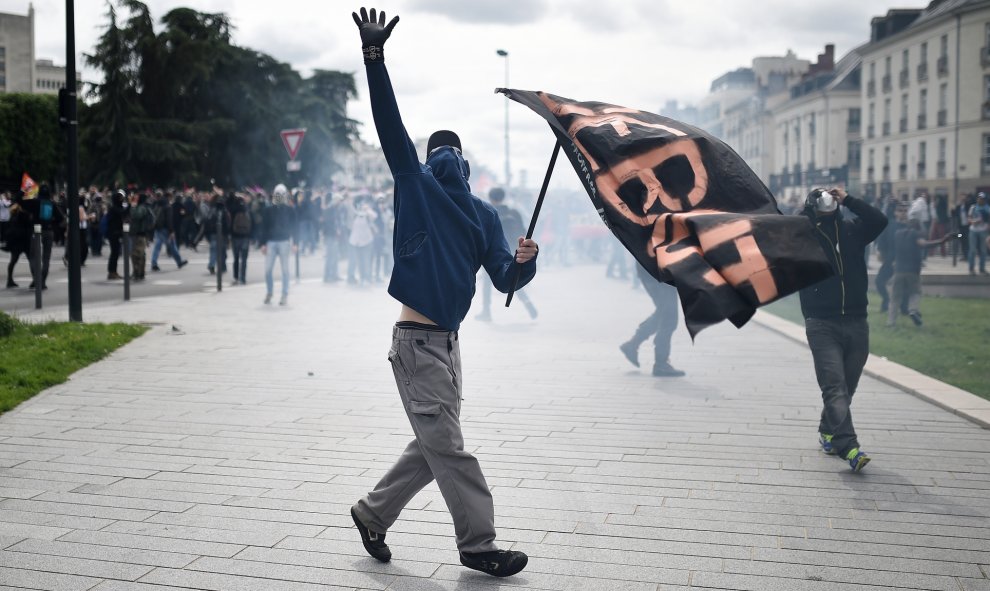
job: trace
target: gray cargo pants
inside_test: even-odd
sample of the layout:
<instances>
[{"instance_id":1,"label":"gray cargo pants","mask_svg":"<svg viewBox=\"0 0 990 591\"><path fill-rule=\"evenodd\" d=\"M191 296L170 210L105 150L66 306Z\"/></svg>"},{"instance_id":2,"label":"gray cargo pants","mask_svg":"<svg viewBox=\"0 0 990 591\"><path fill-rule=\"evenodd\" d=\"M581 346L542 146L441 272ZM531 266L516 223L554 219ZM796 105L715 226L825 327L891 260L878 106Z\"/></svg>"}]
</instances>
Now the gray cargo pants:
<instances>
[{"instance_id":1,"label":"gray cargo pants","mask_svg":"<svg viewBox=\"0 0 990 591\"><path fill-rule=\"evenodd\" d=\"M410 329L395 327L389 356L400 395L415 436L397 461L371 492L353 507L359 518L372 531L385 533L396 520L404 507L421 489L435 479L453 520L458 550L465 552L482 552L496 550L493 500L478 461L465 451L459 418L462 386L460 353L456 332Z\"/></svg>"}]
</instances>

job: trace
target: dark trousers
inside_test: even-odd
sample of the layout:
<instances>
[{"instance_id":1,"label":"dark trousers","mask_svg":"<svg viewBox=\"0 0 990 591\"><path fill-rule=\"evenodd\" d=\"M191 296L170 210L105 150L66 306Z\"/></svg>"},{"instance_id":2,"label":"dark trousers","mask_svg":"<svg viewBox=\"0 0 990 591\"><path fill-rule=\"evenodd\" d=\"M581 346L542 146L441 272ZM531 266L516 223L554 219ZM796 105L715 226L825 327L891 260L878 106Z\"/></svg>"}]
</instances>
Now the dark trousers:
<instances>
[{"instance_id":1,"label":"dark trousers","mask_svg":"<svg viewBox=\"0 0 990 591\"><path fill-rule=\"evenodd\" d=\"M47 279L51 255L54 239L54 233L50 230L46 230L41 232L41 277L42 285L44 285ZM39 280L38 275L38 270L36 267L36 254L34 250L36 244L33 237L32 239L29 260L33 281L37 282Z\"/></svg>"},{"instance_id":2,"label":"dark trousers","mask_svg":"<svg viewBox=\"0 0 990 591\"><path fill-rule=\"evenodd\" d=\"M118 262L121 252L121 237L108 237L107 239L110 249L110 253L108 259L108 267L107 265L108 274L118 273Z\"/></svg>"},{"instance_id":3,"label":"dark trousers","mask_svg":"<svg viewBox=\"0 0 990 591\"><path fill-rule=\"evenodd\" d=\"M820 319L812 318L806 319L806 336L812 353L817 380L822 391L823 407L819 428L819 433L832 434L832 445L842 457L859 444L854 427L851 412L851 403L869 353L869 326L865 317L843 317L841 318Z\"/></svg>"},{"instance_id":4,"label":"dark trousers","mask_svg":"<svg viewBox=\"0 0 990 591\"><path fill-rule=\"evenodd\" d=\"M234 282L246 283L246 268L247 260L250 248L250 238L246 237L234 237L232 240L233 264Z\"/></svg>"},{"instance_id":5,"label":"dark trousers","mask_svg":"<svg viewBox=\"0 0 990 591\"><path fill-rule=\"evenodd\" d=\"M678 324L678 300L676 288L658 281L654 277L637 266L638 271L644 288L653 301L655 308L654 312L641 323L630 341L637 347L652 335L654 336L655 356L655 364L662 365L668 362L671 349L671 337Z\"/></svg>"}]
</instances>

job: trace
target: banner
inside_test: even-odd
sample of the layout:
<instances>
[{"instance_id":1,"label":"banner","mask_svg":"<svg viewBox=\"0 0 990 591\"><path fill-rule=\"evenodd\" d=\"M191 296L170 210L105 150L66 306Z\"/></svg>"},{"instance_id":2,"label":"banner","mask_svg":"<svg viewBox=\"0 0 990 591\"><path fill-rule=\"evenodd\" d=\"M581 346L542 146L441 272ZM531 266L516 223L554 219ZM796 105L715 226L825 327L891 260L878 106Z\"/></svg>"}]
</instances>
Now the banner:
<instances>
[{"instance_id":1,"label":"banner","mask_svg":"<svg viewBox=\"0 0 990 591\"><path fill-rule=\"evenodd\" d=\"M812 224L805 216L782 216L771 193L739 155L720 140L699 129L653 113L597 102L579 102L547 93L509 89L496 90L535 111L549 123L603 221L642 266L660 281L676 286L692 339L701 329L727 319L739 328L753 316L755 309L828 277L833 271L815 237Z\"/></svg>"}]
</instances>

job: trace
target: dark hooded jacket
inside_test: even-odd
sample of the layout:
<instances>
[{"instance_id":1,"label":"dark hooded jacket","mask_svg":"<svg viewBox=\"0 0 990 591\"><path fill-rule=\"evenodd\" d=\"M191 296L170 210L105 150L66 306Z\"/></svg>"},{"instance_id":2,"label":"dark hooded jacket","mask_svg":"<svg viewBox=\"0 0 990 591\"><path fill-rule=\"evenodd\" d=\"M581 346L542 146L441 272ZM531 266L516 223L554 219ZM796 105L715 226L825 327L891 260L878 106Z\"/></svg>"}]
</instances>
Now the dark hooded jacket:
<instances>
[{"instance_id":1,"label":"dark hooded jacket","mask_svg":"<svg viewBox=\"0 0 990 591\"><path fill-rule=\"evenodd\" d=\"M366 64L373 115L384 154L394 179L394 201L395 223L393 238L394 267L388 290L394 298L448 330L456 330L469 310L474 293L477 272L483 266L499 291L509 292L515 272L513 253L506 242L496 210L489 204L471 194L467 178L469 169L460 152L449 146L439 148L429 155L425 165L419 162L414 145L403 126L387 71L381 61ZM536 274L535 258L520 266L518 288L525 286Z\"/></svg>"},{"instance_id":2,"label":"dark hooded jacket","mask_svg":"<svg viewBox=\"0 0 990 591\"><path fill-rule=\"evenodd\" d=\"M880 210L861 200L847 195L842 204L856 215L856 219L848 220L843 218L840 207L833 215L817 216L812 206L806 207L803 213L811 219L818 240L833 268L835 274L800 291L801 308L805 318L830 319L845 317L867 317L867 294L868 282L865 250L869 244L877 238L887 225L887 218Z\"/></svg>"}]
</instances>

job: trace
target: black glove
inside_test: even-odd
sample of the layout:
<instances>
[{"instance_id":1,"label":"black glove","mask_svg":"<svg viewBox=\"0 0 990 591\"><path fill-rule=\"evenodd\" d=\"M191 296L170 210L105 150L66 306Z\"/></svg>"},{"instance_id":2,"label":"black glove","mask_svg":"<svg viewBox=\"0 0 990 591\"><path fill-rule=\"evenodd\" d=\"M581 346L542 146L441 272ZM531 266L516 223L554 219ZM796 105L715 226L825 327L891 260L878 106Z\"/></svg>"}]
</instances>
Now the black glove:
<instances>
[{"instance_id":1,"label":"black glove","mask_svg":"<svg viewBox=\"0 0 990 591\"><path fill-rule=\"evenodd\" d=\"M370 18L367 10L362 7L360 11L360 16L356 13L352 13L353 18L359 29L362 42L365 64L383 60L383 46L399 20L398 16L394 17L386 26L386 16L384 12L377 14L375 8L370 8Z\"/></svg>"}]
</instances>

